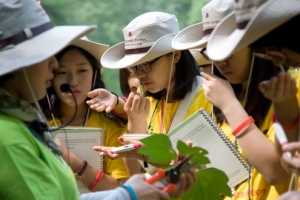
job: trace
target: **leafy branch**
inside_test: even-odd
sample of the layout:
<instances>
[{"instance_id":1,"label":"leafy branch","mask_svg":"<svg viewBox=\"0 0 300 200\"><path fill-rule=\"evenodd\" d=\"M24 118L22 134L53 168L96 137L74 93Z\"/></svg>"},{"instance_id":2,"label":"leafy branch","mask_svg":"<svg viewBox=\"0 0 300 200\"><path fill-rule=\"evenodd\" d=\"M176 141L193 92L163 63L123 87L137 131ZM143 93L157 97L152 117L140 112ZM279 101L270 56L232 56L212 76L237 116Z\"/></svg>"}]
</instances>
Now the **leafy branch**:
<instances>
[{"instance_id":1,"label":"leafy branch","mask_svg":"<svg viewBox=\"0 0 300 200\"><path fill-rule=\"evenodd\" d=\"M227 183L229 179L224 172L218 169L212 167L206 168L206 165L210 163L210 161L206 154L210 153L204 149L200 147L190 147L180 140L178 140L177 145L177 150L173 150L172 144L168 136L164 134L153 134L152 136L142 139L141 142L146 146L142 146L139 150L138 153L145 155L149 157L148 161L152 163L164 163L169 162L178 158L177 152L182 155L187 156L192 154L194 155L191 160L191 162L199 161L195 166L196 169L198 169L197 174L198 180L180 199L184 200L186 199L191 200L195 199L208 200L214 199L215 200L222 200L224 195L229 197L231 194L231 190Z\"/></svg>"}]
</instances>

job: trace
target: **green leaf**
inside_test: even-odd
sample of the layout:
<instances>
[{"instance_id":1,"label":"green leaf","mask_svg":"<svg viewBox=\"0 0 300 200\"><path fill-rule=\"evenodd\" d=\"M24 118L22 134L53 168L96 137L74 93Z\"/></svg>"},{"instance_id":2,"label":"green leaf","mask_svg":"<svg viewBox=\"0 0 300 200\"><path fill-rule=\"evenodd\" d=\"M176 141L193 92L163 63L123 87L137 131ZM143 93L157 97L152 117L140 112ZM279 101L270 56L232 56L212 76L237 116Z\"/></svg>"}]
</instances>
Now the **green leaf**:
<instances>
[{"instance_id":1,"label":"green leaf","mask_svg":"<svg viewBox=\"0 0 300 200\"><path fill-rule=\"evenodd\" d=\"M156 134L149 137L139 140L146 145L139 148L138 153L141 154L149 156L148 161L148 162L157 163L161 163L170 161L176 159L177 157L176 151L172 148L172 145L168 136L164 134Z\"/></svg>"},{"instance_id":2,"label":"green leaf","mask_svg":"<svg viewBox=\"0 0 300 200\"><path fill-rule=\"evenodd\" d=\"M199 161L199 163L195 165L195 168L201 169L203 166L203 164L209 164L210 162L209 158L205 156L208 154L208 151L202 148L198 147L190 147L188 146L183 142L179 140L177 143L177 148L180 154L187 155L195 154L191 160L192 162Z\"/></svg>"},{"instance_id":3,"label":"green leaf","mask_svg":"<svg viewBox=\"0 0 300 200\"><path fill-rule=\"evenodd\" d=\"M207 168L197 172L198 181L179 199L182 200L196 200L200 199L203 200L221 200L224 198L220 195L231 196L231 190L229 186L227 185L228 179L228 178L224 172L215 168Z\"/></svg>"}]
</instances>

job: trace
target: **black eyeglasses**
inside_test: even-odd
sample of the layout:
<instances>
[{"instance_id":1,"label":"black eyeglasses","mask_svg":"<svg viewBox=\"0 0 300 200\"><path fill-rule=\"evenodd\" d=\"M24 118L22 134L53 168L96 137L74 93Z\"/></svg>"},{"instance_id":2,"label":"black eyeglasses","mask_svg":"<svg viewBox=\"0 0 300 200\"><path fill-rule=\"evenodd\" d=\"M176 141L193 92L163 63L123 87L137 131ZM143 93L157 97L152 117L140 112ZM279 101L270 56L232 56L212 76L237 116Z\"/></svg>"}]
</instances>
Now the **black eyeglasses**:
<instances>
[{"instance_id":1,"label":"black eyeglasses","mask_svg":"<svg viewBox=\"0 0 300 200\"><path fill-rule=\"evenodd\" d=\"M284 64L287 58L284 54L280 52L280 48L278 48L274 50L271 48L266 48L262 51L261 49L256 49L256 51L252 53L254 56L267 60L271 60L275 65L280 67L281 71L284 72L283 64ZM263 53L264 52L266 53Z\"/></svg>"},{"instance_id":2,"label":"black eyeglasses","mask_svg":"<svg viewBox=\"0 0 300 200\"><path fill-rule=\"evenodd\" d=\"M125 68L131 73L137 74L135 73L137 73L137 69L138 69L144 73L148 73L151 72L152 68L152 65L162 57L163 56L160 56L149 62L143 63L139 65L133 67Z\"/></svg>"}]
</instances>

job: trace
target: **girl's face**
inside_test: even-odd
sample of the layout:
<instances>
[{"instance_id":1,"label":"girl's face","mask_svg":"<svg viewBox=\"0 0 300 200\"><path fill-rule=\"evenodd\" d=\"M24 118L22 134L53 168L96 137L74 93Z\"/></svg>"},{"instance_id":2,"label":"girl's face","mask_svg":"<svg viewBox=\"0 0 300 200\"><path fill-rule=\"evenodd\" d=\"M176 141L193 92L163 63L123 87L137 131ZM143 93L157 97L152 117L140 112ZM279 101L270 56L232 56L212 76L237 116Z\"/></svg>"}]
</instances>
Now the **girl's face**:
<instances>
[{"instance_id":1,"label":"girl's face","mask_svg":"<svg viewBox=\"0 0 300 200\"><path fill-rule=\"evenodd\" d=\"M147 90L152 93L156 93L163 90L163 89L167 89L170 75L170 72L171 74L171 81L170 85L171 89L175 83L174 77L175 71L175 65L176 59L174 58L173 68L171 73L171 67L172 61L173 53L171 53L163 56L159 59L153 64L152 65L152 69L150 72L146 73L143 72L138 69L136 73L136 77L139 79L140 83L144 85ZM151 61L153 60L149 60L149 62Z\"/></svg>"},{"instance_id":2,"label":"girl's face","mask_svg":"<svg viewBox=\"0 0 300 200\"><path fill-rule=\"evenodd\" d=\"M53 72L58 66L57 59L53 56L44 61L26 68L24 69L28 78L29 82L34 93L36 99L39 100L45 97L47 88L51 86L51 81L53 78ZM23 69L18 71L14 72L12 78L7 81L7 82L3 84L3 88L7 90L9 93L18 98L26 101L33 104L34 100L24 74Z\"/></svg>"},{"instance_id":3,"label":"girl's face","mask_svg":"<svg viewBox=\"0 0 300 200\"><path fill-rule=\"evenodd\" d=\"M92 86L93 75L93 71L92 67L90 63L79 50L75 49L66 52L59 61L59 67L55 70L54 74L55 74L53 81L53 86L56 93L61 102L70 106L76 106L72 96L70 92L65 93L60 91L60 86L66 83L70 84L72 90L75 96L78 105L84 104L87 97L87 93L91 90Z\"/></svg>"},{"instance_id":4,"label":"girl's face","mask_svg":"<svg viewBox=\"0 0 300 200\"><path fill-rule=\"evenodd\" d=\"M244 49L243 49L226 60L218 62L214 62L215 65L219 71L230 83L235 84L240 84L245 82L248 80L251 67L251 55L250 48L246 48Z\"/></svg>"}]
</instances>

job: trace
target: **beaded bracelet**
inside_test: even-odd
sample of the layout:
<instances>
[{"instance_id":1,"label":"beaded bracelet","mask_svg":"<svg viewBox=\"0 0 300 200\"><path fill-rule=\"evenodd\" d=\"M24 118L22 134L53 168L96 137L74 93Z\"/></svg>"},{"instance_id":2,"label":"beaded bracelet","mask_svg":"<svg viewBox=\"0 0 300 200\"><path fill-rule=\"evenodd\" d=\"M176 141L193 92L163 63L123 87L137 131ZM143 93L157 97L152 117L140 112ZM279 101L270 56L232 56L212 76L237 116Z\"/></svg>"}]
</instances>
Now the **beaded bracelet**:
<instances>
[{"instance_id":1,"label":"beaded bracelet","mask_svg":"<svg viewBox=\"0 0 300 200\"><path fill-rule=\"evenodd\" d=\"M256 121L251 117L253 116L249 116L246 120L241 123L232 133L235 137L237 136L246 130L251 124L252 123Z\"/></svg>"},{"instance_id":2,"label":"beaded bracelet","mask_svg":"<svg viewBox=\"0 0 300 200\"><path fill-rule=\"evenodd\" d=\"M285 131L289 131L296 127L297 124L299 123L300 115L298 114L297 118L293 121L291 125L287 126L283 126L281 125L284 130ZM274 113L273 112L271 117L273 122L278 122L280 123L277 119Z\"/></svg>"},{"instance_id":3,"label":"beaded bracelet","mask_svg":"<svg viewBox=\"0 0 300 200\"><path fill-rule=\"evenodd\" d=\"M119 103L119 97L116 93L112 92L110 93L114 94L117 98L117 102L115 106L117 106Z\"/></svg>"},{"instance_id":4,"label":"beaded bracelet","mask_svg":"<svg viewBox=\"0 0 300 200\"><path fill-rule=\"evenodd\" d=\"M97 173L95 181L90 185L88 189L91 191L95 188L98 183L103 179L104 175L105 175L103 171L98 171L98 173Z\"/></svg>"},{"instance_id":5,"label":"beaded bracelet","mask_svg":"<svg viewBox=\"0 0 300 200\"><path fill-rule=\"evenodd\" d=\"M130 195L131 199L132 200L138 200L138 199L135 192L130 185L126 184L122 184L124 185L119 186L126 189Z\"/></svg>"}]
</instances>

